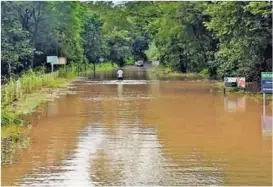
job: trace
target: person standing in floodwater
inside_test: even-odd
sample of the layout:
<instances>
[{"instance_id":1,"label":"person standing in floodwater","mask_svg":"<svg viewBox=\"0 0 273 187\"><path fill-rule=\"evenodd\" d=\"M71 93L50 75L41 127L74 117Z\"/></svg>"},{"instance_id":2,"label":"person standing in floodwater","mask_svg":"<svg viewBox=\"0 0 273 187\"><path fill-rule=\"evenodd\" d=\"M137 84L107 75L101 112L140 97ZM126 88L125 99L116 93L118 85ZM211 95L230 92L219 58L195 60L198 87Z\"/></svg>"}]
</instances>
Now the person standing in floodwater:
<instances>
[{"instance_id":1,"label":"person standing in floodwater","mask_svg":"<svg viewBox=\"0 0 273 187\"><path fill-rule=\"evenodd\" d=\"M123 73L122 69L119 69L117 72L118 76L118 80L121 81L123 80Z\"/></svg>"}]
</instances>

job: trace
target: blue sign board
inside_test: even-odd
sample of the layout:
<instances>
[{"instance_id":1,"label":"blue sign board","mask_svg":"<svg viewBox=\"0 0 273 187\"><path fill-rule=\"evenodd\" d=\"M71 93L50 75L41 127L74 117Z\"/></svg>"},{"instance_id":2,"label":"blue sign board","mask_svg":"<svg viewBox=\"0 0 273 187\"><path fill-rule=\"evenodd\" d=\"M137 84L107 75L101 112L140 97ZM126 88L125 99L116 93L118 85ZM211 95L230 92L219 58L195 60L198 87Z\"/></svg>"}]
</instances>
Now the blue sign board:
<instances>
[{"instance_id":1,"label":"blue sign board","mask_svg":"<svg viewBox=\"0 0 273 187\"><path fill-rule=\"evenodd\" d=\"M47 56L47 62L52 64L56 64L58 61L58 57L56 56Z\"/></svg>"},{"instance_id":2,"label":"blue sign board","mask_svg":"<svg viewBox=\"0 0 273 187\"><path fill-rule=\"evenodd\" d=\"M261 75L261 89L263 93L273 93L273 86L272 86L273 84L272 77L273 79L272 72L262 72Z\"/></svg>"}]
</instances>

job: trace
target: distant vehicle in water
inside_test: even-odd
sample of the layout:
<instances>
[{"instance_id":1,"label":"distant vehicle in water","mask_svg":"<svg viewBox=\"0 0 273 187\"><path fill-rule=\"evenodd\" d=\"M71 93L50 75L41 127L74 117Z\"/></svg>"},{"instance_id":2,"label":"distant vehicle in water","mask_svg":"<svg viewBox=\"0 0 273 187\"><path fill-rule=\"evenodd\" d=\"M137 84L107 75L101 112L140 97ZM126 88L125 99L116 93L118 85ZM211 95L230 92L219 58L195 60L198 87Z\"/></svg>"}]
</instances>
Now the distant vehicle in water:
<instances>
[{"instance_id":1,"label":"distant vehicle in water","mask_svg":"<svg viewBox=\"0 0 273 187\"><path fill-rule=\"evenodd\" d=\"M139 67L143 67L144 66L144 62L140 60L138 61L137 62L136 60L135 65Z\"/></svg>"}]
</instances>

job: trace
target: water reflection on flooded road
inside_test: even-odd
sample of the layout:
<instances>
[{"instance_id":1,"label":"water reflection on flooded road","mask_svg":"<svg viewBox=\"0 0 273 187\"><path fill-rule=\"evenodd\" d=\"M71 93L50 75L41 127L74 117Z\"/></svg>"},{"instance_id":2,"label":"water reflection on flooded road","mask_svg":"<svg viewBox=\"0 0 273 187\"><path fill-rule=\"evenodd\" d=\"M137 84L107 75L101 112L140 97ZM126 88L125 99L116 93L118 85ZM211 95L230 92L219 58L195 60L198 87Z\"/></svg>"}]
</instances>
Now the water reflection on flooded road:
<instances>
[{"instance_id":1,"label":"water reflection on flooded road","mask_svg":"<svg viewBox=\"0 0 273 187\"><path fill-rule=\"evenodd\" d=\"M221 93L211 91L211 83L204 81L166 81L148 80L145 71L135 71L125 73L127 80L120 82L111 79L114 73L99 75L92 79L85 79L75 82L74 90L77 94L63 97L48 105L38 119L34 119L35 125L31 133L34 142L29 149L21 153L18 160L12 165L2 167L2 185L34 185L63 186L130 185L233 185L272 185L272 147L271 136L263 136L261 118L262 108L261 104L243 97L228 96L224 97ZM267 108L268 116L273 112ZM99 77L104 77L102 82Z\"/></svg>"}]
</instances>

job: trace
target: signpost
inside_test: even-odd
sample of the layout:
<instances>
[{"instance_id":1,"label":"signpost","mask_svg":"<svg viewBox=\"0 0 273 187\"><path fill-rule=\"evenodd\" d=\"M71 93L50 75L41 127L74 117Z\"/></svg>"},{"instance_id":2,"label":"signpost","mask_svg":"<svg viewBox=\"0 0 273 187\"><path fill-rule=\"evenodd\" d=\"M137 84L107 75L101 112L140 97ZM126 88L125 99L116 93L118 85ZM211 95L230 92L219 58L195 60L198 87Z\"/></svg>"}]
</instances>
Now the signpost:
<instances>
[{"instance_id":1,"label":"signpost","mask_svg":"<svg viewBox=\"0 0 273 187\"><path fill-rule=\"evenodd\" d=\"M66 64L67 62L65 57L58 57L58 60L56 64Z\"/></svg>"},{"instance_id":2,"label":"signpost","mask_svg":"<svg viewBox=\"0 0 273 187\"><path fill-rule=\"evenodd\" d=\"M227 87L237 87L237 78L235 77L225 77L224 80L224 86Z\"/></svg>"},{"instance_id":3,"label":"signpost","mask_svg":"<svg viewBox=\"0 0 273 187\"><path fill-rule=\"evenodd\" d=\"M238 88L242 88L245 89L246 85L245 77L237 77L237 84Z\"/></svg>"},{"instance_id":4,"label":"signpost","mask_svg":"<svg viewBox=\"0 0 273 187\"><path fill-rule=\"evenodd\" d=\"M66 58L64 57L51 56L47 56L47 63L50 63L51 65L51 71L53 74L53 70L54 64L56 65L60 64L58 65L62 64L66 64L67 62Z\"/></svg>"},{"instance_id":5,"label":"signpost","mask_svg":"<svg viewBox=\"0 0 273 187\"><path fill-rule=\"evenodd\" d=\"M224 80L224 93L225 95L226 88L230 87L233 88L241 88L245 89L246 85L245 77L225 77Z\"/></svg>"},{"instance_id":6,"label":"signpost","mask_svg":"<svg viewBox=\"0 0 273 187\"><path fill-rule=\"evenodd\" d=\"M263 112L265 112L265 94L270 93L272 93L273 89L272 84L272 80L273 76L272 72L261 72L261 90L263 93Z\"/></svg>"},{"instance_id":7,"label":"signpost","mask_svg":"<svg viewBox=\"0 0 273 187\"><path fill-rule=\"evenodd\" d=\"M56 56L47 56L47 63L50 63L51 65L51 71L53 74L53 65L57 63L58 59L58 57Z\"/></svg>"},{"instance_id":8,"label":"signpost","mask_svg":"<svg viewBox=\"0 0 273 187\"><path fill-rule=\"evenodd\" d=\"M261 75L261 90L263 94L263 108L262 125L263 133L268 133L269 131L271 135L272 133L272 116L266 116L265 107L265 98L266 94L272 94L273 92L272 80L273 78L273 72L262 72Z\"/></svg>"},{"instance_id":9,"label":"signpost","mask_svg":"<svg viewBox=\"0 0 273 187\"><path fill-rule=\"evenodd\" d=\"M272 72L262 72L261 75L261 88L262 92L266 94L267 93L271 93L273 92L272 81L273 76Z\"/></svg>"}]
</instances>

